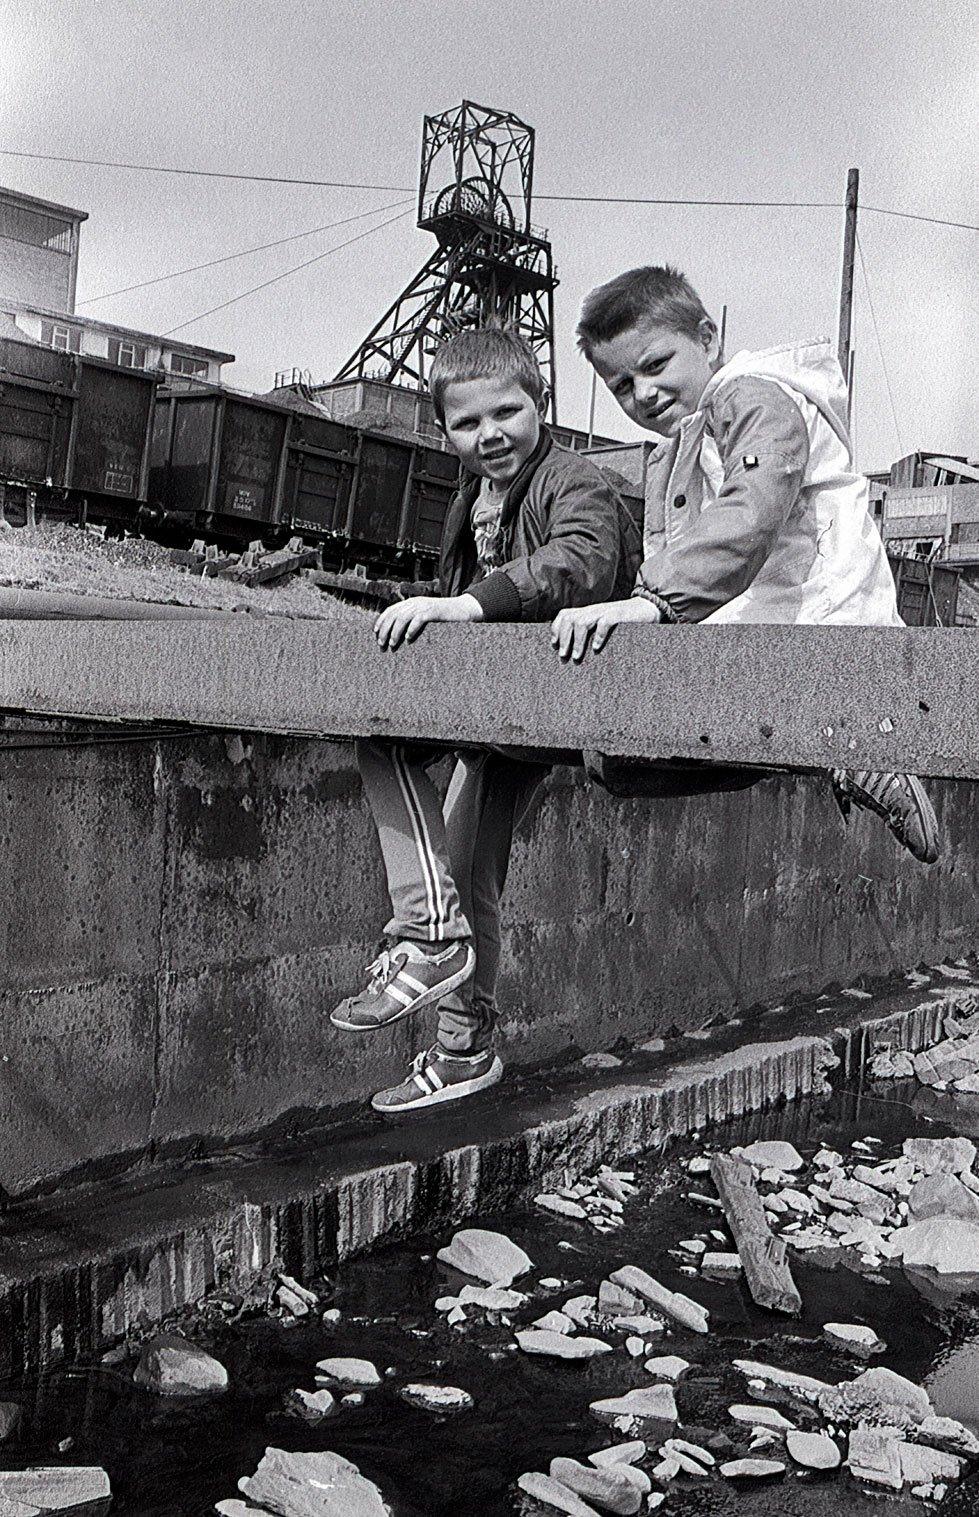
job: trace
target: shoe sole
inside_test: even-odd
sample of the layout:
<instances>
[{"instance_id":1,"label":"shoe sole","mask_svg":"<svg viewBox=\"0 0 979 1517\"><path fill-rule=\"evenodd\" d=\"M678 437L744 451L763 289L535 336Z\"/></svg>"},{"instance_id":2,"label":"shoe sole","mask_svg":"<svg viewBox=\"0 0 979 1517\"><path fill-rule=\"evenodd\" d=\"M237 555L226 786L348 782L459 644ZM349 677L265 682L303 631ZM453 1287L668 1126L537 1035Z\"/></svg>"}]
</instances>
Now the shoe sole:
<instances>
[{"instance_id":1,"label":"shoe sole","mask_svg":"<svg viewBox=\"0 0 979 1517\"><path fill-rule=\"evenodd\" d=\"M504 1066L497 1055L490 1068L485 1074L466 1081L455 1082L427 1095L419 1094L418 1098L400 1105L378 1104L378 1096L371 1099L371 1107L383 1116L396 1116L460 1099L496 1085L502 1078Z\"/></svg>"},{"instance_id":2,"label":"shoe sole","mask_svg":"<svg viewBox=\"0 0 979 1517\"><path fill-rule=\"evenodd\" d=\"M475 966L475 956L470 949L470 957L465 967L438 985L421 994L407 1006L400 1008L384 1020L368 1024L344 1020L336 1010L329 1015L330 1023L339 1029L357 1032L372 1032L385 1029L405 1017L411 1015L427 1006L440 1001L471 977Z\"/></svg>"},{"instance_id":3,"label":"shoe sole","mask_svg":"<svg viewBox=\"0 0 979 1517\"><path fill-rule=\"evenodd\" d=\"M927 865L937 862L941 855L940 831L933 806L920 780L915 776L907 775L906 780L917 811L917 819L923 841L922 848L913 847L899 823L895 823L893 815L885 806L863 788L851 781L842 787L833 784L834 797L845 820L847 819L847 803L877 815L885 824L902 847L918 862Z\"/></svg>"}]
</instances>

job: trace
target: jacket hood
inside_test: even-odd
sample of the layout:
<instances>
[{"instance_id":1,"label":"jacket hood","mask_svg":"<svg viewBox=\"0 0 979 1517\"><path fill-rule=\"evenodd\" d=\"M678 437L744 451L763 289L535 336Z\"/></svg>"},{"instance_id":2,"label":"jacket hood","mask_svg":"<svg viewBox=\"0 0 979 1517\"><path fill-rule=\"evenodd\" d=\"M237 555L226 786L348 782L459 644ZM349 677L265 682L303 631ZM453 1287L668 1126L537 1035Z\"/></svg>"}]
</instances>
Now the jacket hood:
<instances>
[{"instance_id":1,"label":"jacket hood","mask_svg":"<svg viewBox=\"0 0 979 1517\"><path fill-rule=\"evenodd\" d=\"M728 380L743 375L777 380L798 391L819 409L848 450L851 446L847 420L847 393L842 370L828 338L805 343L791 344L754 352L742 351L735 354L712 376L703 394L701 405L709 403L718 388Z\"/></svg>"}]
</instances>

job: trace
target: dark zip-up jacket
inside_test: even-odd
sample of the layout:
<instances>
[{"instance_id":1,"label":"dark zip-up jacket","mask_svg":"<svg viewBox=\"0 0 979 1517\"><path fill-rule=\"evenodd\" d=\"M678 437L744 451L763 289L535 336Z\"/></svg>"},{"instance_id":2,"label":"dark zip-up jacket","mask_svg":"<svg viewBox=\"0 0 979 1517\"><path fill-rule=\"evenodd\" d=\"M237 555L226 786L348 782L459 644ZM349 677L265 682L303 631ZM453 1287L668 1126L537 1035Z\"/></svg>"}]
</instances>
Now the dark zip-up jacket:
<instances>
[{"instance_id":1,"label":"dark zip-up jacket","mask_svg":"<svg viewBox=\"0 0 979 1517\"><path fill-rule=\"evenodd\" d=\"M468 593L478 600L486 621L547 621L563 608L629 598L642 553L639 530L615 489L593 462L555 443L543 424L537 446L505 493L500 520L504 563L481 578L470 516L482 481L476 475L468 476L450 504L442 536L438 591L443 597Z\"/></svg>"}]
</instances>

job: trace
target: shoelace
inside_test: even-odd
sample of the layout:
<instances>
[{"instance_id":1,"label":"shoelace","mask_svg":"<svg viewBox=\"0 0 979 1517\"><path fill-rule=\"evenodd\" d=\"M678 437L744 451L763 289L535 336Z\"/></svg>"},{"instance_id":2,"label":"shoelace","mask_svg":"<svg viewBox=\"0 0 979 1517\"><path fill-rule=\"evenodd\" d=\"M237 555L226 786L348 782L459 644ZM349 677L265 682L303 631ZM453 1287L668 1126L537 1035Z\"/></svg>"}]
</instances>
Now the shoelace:
<instances>
[{"instance_id":1,"label":"shoelace","mask_svg":"<svg viewBox=\"0 0 979 1517\"><path fill-rule=\"evenodd\" d=\"M392 964L392 954L390 950L384 949L372 963L367 966L367 973L370 977L368 988L371 993L379 993L398 970L400 964L396 966Z\"/></svg>"}]
</instances>

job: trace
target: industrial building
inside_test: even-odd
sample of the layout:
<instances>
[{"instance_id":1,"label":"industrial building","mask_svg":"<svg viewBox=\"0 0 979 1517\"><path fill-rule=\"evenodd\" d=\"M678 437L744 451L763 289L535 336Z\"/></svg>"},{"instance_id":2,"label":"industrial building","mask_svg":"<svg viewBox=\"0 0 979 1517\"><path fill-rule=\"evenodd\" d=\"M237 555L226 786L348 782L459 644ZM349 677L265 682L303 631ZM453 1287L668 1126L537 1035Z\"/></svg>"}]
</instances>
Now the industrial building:
<instances>
[{"instance_id":1,"label":"industrial building","mask_svg":"<svg viewBox=\"0 0 979 1517\"><path fill-rule=\"evenodd\" d=\"M0 325L8 336L20 337L62 352L89 355L122 367L163 372L177 380L219 382L223 366L234 361L234 355L76 314L75 307L81 223L89 217L87 213L0 187Z\"/></svg>"}]
</instances>

